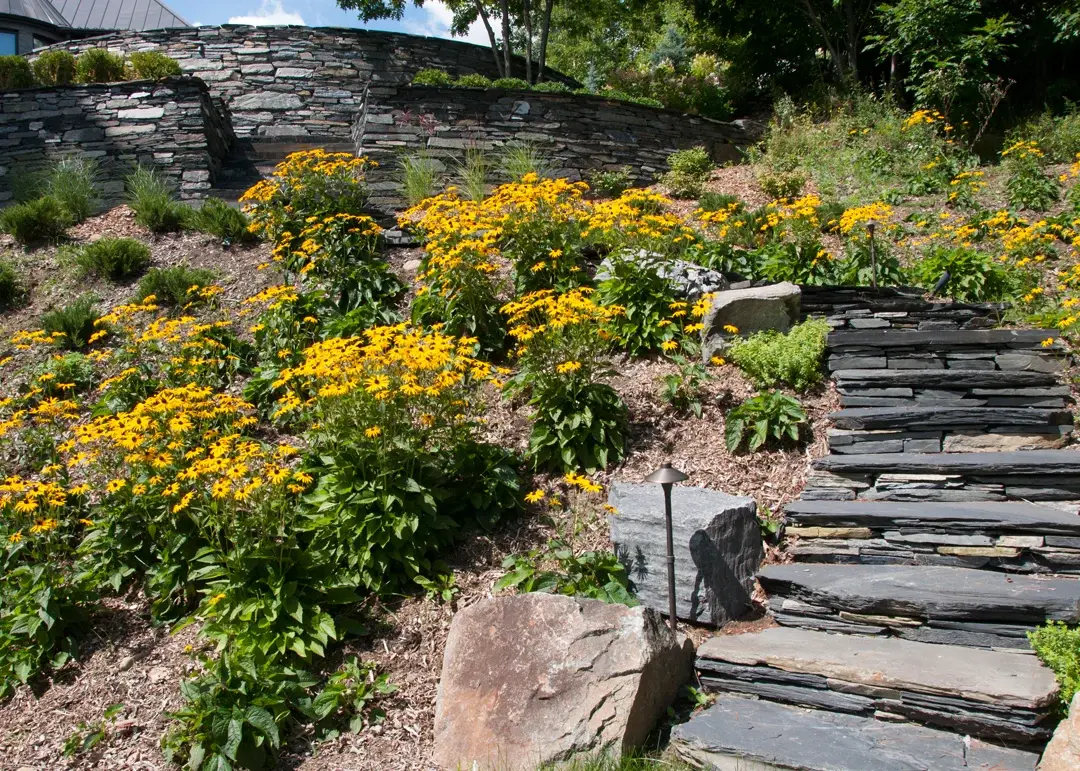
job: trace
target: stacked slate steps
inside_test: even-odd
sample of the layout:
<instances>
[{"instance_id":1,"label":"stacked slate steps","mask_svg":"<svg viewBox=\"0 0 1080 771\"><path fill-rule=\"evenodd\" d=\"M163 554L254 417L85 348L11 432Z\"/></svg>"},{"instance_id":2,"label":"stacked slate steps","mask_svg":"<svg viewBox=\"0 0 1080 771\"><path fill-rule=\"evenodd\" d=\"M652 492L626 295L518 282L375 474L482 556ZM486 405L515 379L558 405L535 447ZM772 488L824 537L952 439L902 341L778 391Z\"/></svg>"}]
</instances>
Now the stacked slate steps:
<instances>
[{"instance_id":1,"label":"stacked slate steps","mask_svg":"<svg viewBox=\"0 0 1080 771\"><path fill-rule=\"evenodd\" d=\"M842 410L833 414L833 427L829 433L830 449L837 453L950 452L1049 449L1064 446L1073 427L1067 408L1071 402L1069 388L1057 382L1066 362L1064 350L1051 330L871 330L840 330L829 335L829 364L840 395Z\"/></svg>"},{"instance_id":2,"label":"stacked slate steps","mask_svg":"<svg viewBox=\"0 0 1080 771\"><path fill-rule=\"evenodd\" d=\"M896 721L908 720L931 727L958 731L1001 744L1022 746L1048 741L1054 728L1058 688L1054 675L1034 657L998 651L922 643L893 638L862 637L780 627L749 634L713 637L699 648L696 666L705 691L733 693L787 704Z\"/></svg>"},{"instance_id":3,"label":"stacked slate steps","mask_svg":"<svg viewBox=\"0 0 1080 771\"><path fill-rule=\"evenodd\" d=\"M672 730L671 746L676 756L693 767L729 771L902 771L1034 771L1040 755L1036 752L1000 746L960 734L907 723L898 724L851 714L814 710L721 694L711 706Z\"/></svg>"},{"instance_id":4,"label":"stacked slate steps","mask_svg":"<svg viewBox=\"0 0 1080 771\"><path fill-rule=\"evenodd\" d=\"M1004 314L1005 306L997 303L963 303L925 299L924 289L908 287L877 287L801 286L801 310L807 317L825 317L833 329L903 329L924 330L979 329L996 326Z\"/></svg>"},{"instance_id":5,"label":"stacked slate steps","mask_svg":"<svg viewBox=\"0 0 1080 771\"><path fill-rule=\"evenodd\" d=\"M958 502L981 501L1080 501L1080 451L1069 449L1000 452L834 454L813 460L802 500L868 500Z\"/></svg>"},{"instance_id":6,"label":"stacked slate steps","mask_svg":"<svg viewBox=\"0 0 1080 771\"><path fill-rule=\"evenodd\" d=\"M768 596L769 609L779 625L821 631L880 637L895 637L917 642L1031 653L1026 634L1047 621L1080 622L1080 581L1073 578L1013 575L987 570L934 566L803 564L769 565L760 571L757 578Z\"/></svg>"},{"instance_id":7,"label":"stacked slate steps","mask_svg":"<svg viewBox=\"0 0 1080 771\"><path fill-rule=\"evenodd\" d=\"M1080 517L1075 504L1064 510L1046 505L1018 502L989 502L967 503L867 501L825 501L799 500L786 506L787 553L797 562L878 565L927 565L976 568L1022 573L1080 574Z\"/></svg>"}]
</instances>

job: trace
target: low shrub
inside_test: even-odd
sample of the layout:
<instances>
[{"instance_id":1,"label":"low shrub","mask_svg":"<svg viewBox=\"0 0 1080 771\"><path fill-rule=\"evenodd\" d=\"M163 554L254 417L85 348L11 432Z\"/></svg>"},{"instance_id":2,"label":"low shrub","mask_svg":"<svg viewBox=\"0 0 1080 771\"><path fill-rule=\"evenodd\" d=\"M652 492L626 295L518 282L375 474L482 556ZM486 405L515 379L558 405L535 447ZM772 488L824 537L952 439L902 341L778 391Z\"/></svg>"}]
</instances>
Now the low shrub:
<instances>
[{"instance_id":1,"label":"low shrub","mask_svg":"<svg viewBox=\"0 0 1080 771\"><path fill-rule=\"evenodd\" d=\"M628 189L633 186L633 170L628 166L624 166L617 169L603 169L594 171L590 177L590 185L593 191L612 198L620 196Z\"/></svg>"},{"instance_id":2,"label":"low shrub","mask_svg":"<svg viewBox=\"0 0 1080 771\"><path fill-rule=\"evenodd\" d=\"M450 74L442 70L430 68L420 70L413 76L412 85L423 86L432 86L436 87L445 86L449 86L454 82Z\"/></svg>"},{"instance_id":3,"label":"low shrub","mask_svg":"<svg viewBox=\"0 0 1080 771\"><path fill-rule=\"evenodd\" d=\"M26 291L17 268L12 261L5 259L0 259L0 311L7 310L18 306L25 297Z\"/></svg>"},{"instance_id":4,"label":"low shrub","mask_svg":"<svg viewBox=\"0 0 1080 771\"><path fill-rule=\"evenodd\" d=\"M35 379L35 386L42 388L42 395L46 398L68 398L74 393L85 393L91 389L95 380L95 368L93 362L84 354L74 352L52 357L41 367Z\"/></svg>"},{"instance_id":5,"label":"low shrub","mask_svg":"<svg viewBox=\"0 0 1080 771\"><path fill-rule=\"evenodd\" d=\"M71 83L75 80L76 72L76 61L74 55L67 51L54 49L42 52L33 62L31 66L34 78L43 85L66 85Z\"/></svg>"},{"instance_id":6,"label":"low shrub","mask_svg":"<svg viewBox=\"0 0 1080 771\"><path fill-rule=\"evenodd\" d=\"M229 243L252 243L258 240L258 235L251 230L249 218L240 210L217 198L210 198L205 200L199 208L193 209L190 215L190 226L196 230L212 235Z\"/></svg>"},{"instance_id":7,"label":"low shrub","mask_svg":"<svg viewBox=\"0 0 1080 771\"><path fill-rule=\"evenodd\" d=\"M607 551L577 551L564 541L552 539L548 542L545 549L533 549L524 554L507 556L502 563L502 568L508 571L494 586L495 591L512 588L522 593L543 592L601 600L605 602L636 606L638 602L629 591L629 581L624 567L615 554Z\"/></svg>"},{"instance_id":8,"label":"low shrub","mask_svg":"<svg viewBox=\"0 0 1080 771\"><path fill-rule=\"evenodd\" d=\"M132 52L129 56L130 65L136 77L142 79L161 80L168 77L181 75L182 71L178 61L158 51L144 51L142 52Z\"/></svg>"},{"instance_id":9,"label":"low shrub","mask_svg":"<svg viewBox=\"0 0 1080 771\"><path fill-rule=\"evenodd\" d=\"M492 87L492 81L487 76L475 73L459 76L453 84L456 87L484 88L488 88Z\"/></svg>"},{"instance_id":10,"label":"low shrub","mask_svg":"<svg viewBox=\"0 0 1080 771\"><path fill-rule=\"evenodd\" d=\"M57 241L65 236L67 228L74 224L71 214L55 197L43 196L36 199L7 207L0 214L0 230L11 235L22 245L28 246L47 241Z\"/></svg>"},{"instance_id":11,"label":"low shrub","mask_svg":"<svg viewBox=\"0 0 1080 771\"><path fill-rule=\"evenodd\" d=\"M911 273L918 285L928 290L933 289L944 274L948 272L948 280L944 288L944 293L956 300L963 302L985 302L1011 299L1030 288L1022 285L1024 276L1022 271L1010 271L1008 267L988 254L972 248L958 247L936 247L912 266Z\"/></svg>"},{"instance_id":12,"label":"low shrub","mask_svg":"<svg viewBox=\"0 0 1080 771\"><path fill-rule=\"evenodd\" d=\"M139 282L136 295L140 302L153 295L159 304L167 306L182 307L200 300L199 290L211 285L216 277L212 270L196 268L181 264L163 268L152 268Z\"/></svg>"},{"instance_id":13,"label":"low shrub","mask_svg":"<svg viewBox=\"0 0 1080 771\"><path fill-rule=\"evenodd\" d=\"M84 52L77 57L75 69L75 80L80 83L106 83L122 81L125 77L125 64L123 56L111 53L105 49L95 48Z\"/></svg>"},{"instance_id":14,"label":"low shrub","mask_svg":"<svg viewBox=\"0 0 1080 771\"><path fill-rule=\"evenodd\" d=\"M703 146L675 152L668 157L669 171L661 176L660 182L667 187L676 198L699 198L704 191L704 187L714 167L714 163Z\"/></svg>"},{"instance_id":15,"label":"low shrub","mask_svg":"<svg viewBox=\"0 0 1080 771\"><path fill-rule=\"evenodd\" d=\"M1080 627L1071 627L1061 622L1051 621L1027 634L1033 649L1042 662L1054 672L1060 688L1059 695L1061 710L1067 710L1075 694L1080 688Z\"/></svg>"},{"instance_id":16,"label":"low shrub","mask_svg":"<svg viewBox=\"0 0 1080 771\"><path fill-rule=\"evenodd\" d=\"M807 423L807 416L798 400L776 391L769 391L746 400L727 414L725 422L725 442L729 452L735 452L746 442L748 451L754 452L771 442L779 445L789 441L798 441L802 427Z\"/></svg>"},{"instance_id":17,"label":"low shrub","mask_svg":"<svg viewBox=\"0 0 1080 771\"><path fill-rule=\"evenodd\" d=\"M1032 141L1019 141L1002 152L1003 163L1008 173L1005 186L1010 206L1025 208L1035 211L1045 211L1059 198L1060 192L1058 182L1046 174L1045 157L1038 144Z\"/></svg>"},{"instance_id":18,"label":"low shrub","mask_svg":"<svg viewBox=\"0 0 1080 771\"><path fill-rule=\"evenodd\" d=\"M55 199L66 209L74 223L81 223L96 212L100 204L100 198L98 194L99 168L96 160L82 156L67 156L52 163L42 182L41 187L43 193Z\"/></svg>"},{"instance_id":19,"label":"low shrub","mask_svg":"<svg viewBox=\"0 0 1080 771\"><path fill-rule=\"evenodd\" d=\"M564 83L555 81L543 81L532 85L531 89L534 91L550 93L571 93L572 89Z\"/></svg>"},{"instance_id":20,"label":"low shrub","mask_svg":"<svg viewBox=\"0 0 1080 771\"><path fill-rule=\"evenodd\" d=\"M135 213L135 221L155 233L172 232L180 231L190 222L192 214L191 207L174 199L172 189L166 180L155 170L147 166L139 165L125 180L128 203Z\"/></svg>"},{"instance_id":21,"label":"low shrub","mask_svg":"<svg viewBox=\"0 0 1080 771\"><path fill-rule=\"evenodd\" d=\"M510 77L506 77L496 79L491 82L491 87L496 88L514 90L530 90L530 84L526 81L522 79Z\"/></svg>"},{"instance_id":22,"label":"low shrub","mask_svg":"<svg viewBox=\"0 0 1080 771\"><path fill-rule=\"evenodd\" d=\"M400 182L405 199L410 207L418 204L422 201L435 195L439 186L441 165L436 159L424 153L413 153L400 156L399 161Z\"/></svg>"},{"instance_id":23,"label":"low shrub","mask_svg":"<svg viewBox=\"0 0 1080 771\"><path fill-rule=\"evenodd\" d=\"M1046 154L1049 161L1055 163L1071 163L1080 151L1080 114L1075 105L1071 105L1069 111L1063 115L1056 115L1048 111L1026 121L1007 135L1006 144L1012 144L1027 139L1035 142Z\"/></svg>"},{"instance_id":24,"label":"low shrub","mask_svg":"<svg viewBox=\"0 0 1080 771\"><path fill-rule=\"evenodd\" d=\"M30 64L26 58L16 55L0 56L0 90L6 90L28 88L36 85L33 73Z\"/></svg>"},{"instance_id":25,"label":"low shrub","mask_svg":"<svg viewBox=\"0 0 1080 771\"><path fill-rule=\"evenodd\" d=\"M41 318L42 329L51 335L62 334L61 346L70 350L81 350L89 346L90 338L98 331L96 323L100 317L96 298L91 295L82 295L64 307L45 313Z\"/></svg>"},{"instance_id":26,"label":"low shrub","mask_svg":"<svg viewBox=\"0 0 1080 771\"><path fill-rule=\"evenodd\" d=\"M624 312L613 315L606 327L621 347L633 356L642 356L659 350L661 345L674 336L676 329L671 320L671 305L677 299L672 285L660 275L657 265L638 259L635 254L626 257L614 256L607 261L607 277L597 286L597 295L602 305L622 308Z\"/></svg>"},{"instance_id":27,"label":"low shrub","mask_svg":"<svg viewBox=\"0 0 1080 771\"><path fill-rule=\"evenodd\" d=\"M84 271L116 281L130 278L144 271L151 262L151 249L138 240L130 238L104 238L82 248L77 257L77 262Z\"/></svg>"},{"instance_id":28,"label":"low shrub","mask_svg":"<svg viewBox=\"0 0 1080 771\"><path fill-rule=\"evenodd\" d=\"M768 171L758 174L758 181L762 190L766 195L775 200L793 199L801 195L808 179L805 173L798 171Z\"/></svg>"},{"instance_id":29,"label":"low shrub","mask_svg":"<svg viewBox=\"0 0 1080 771\"><path fill-rule=\"evenodd\" d=\"M798 392L803 392L822 380L822 360L826 347L826 340L830 327L824 319L810 319L795 326L786 334L771 330L756 333L745 339L734 339L728 350L728 357L760 388L771 388L783 384L791 387Z\"/></svg>"}]
</instances>

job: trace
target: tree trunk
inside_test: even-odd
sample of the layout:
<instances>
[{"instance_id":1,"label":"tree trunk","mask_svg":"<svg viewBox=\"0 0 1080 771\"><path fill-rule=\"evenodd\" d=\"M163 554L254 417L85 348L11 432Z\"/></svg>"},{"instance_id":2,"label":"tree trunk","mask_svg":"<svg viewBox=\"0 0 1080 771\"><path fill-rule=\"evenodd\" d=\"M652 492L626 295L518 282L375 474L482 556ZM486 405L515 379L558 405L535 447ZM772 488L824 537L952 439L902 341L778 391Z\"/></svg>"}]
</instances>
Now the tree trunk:
<instances>
[{"instance_id":1,"label":"tree trunk","mask_svg":"<svg viewBox=\"0 0 1080 771\"><path fill-rule=\"evenodd\" d=\"M486 31L489 39L497 71L501 77L507 77L499 55L498 44L495 34L486 11L481 0L473 0Z\"/></svg>"},{"instance_id":2,"label":"tree trunk","mask_svg":"<svg viewBox=\"0 0 1080 771\"><path fill-rule=\"evenodd\" d=\"M532 30L531 7L530 0L523 0L523 19L525 31L525 53L526 81L531 84L533 83L532 66L532 55L533 45Z\"/></svg>"},{"instance_id":3,"label":"tree trunk","mask_svg":"<svg viewBox=\"0 0 1080 771\"><path fill-rule=\"evenodd\" d=\"M539 83L543 78L544 70L546 66L546 53L550 26L554 0L545 0L541 30L540 45L537 80Z\"/></svg>"},{"instance_id":4,"label":"tree trunk","mask_svg":"<svg viewBox=\"0 0 1080 771\"><path fill-rule=\"evenodd\" d=\"M500 0L500 10L502 18L501 22L502 28L502 39L504 64L503 77L512 77L511 43L510 20L509 0Z\"/></svg>"},{"instance_id":5,"label":"tree trunk","mask_svg":"<svg viewBox=\"0 0 1080 771\"><path fill-rule=\"evenodd\" d=\"M846 81L845 63L837 47L813 7L812 0L801 0L800 4L803 12L811 22L820 35L832 61L838 76L842 81Z\"/></svg>"}]
</instances>

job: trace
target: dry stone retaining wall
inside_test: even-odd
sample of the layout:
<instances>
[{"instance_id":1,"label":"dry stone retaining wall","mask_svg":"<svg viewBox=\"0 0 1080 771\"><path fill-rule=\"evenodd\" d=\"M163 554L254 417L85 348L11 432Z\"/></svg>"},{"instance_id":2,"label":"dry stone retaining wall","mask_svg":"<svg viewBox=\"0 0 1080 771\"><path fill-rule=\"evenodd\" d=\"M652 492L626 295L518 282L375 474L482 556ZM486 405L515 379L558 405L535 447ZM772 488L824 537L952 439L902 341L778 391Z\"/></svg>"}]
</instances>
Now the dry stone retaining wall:
<instances>
[{"instance_id":1,"label":"dry stone retaining wall","mask_svg":"<svg viewBox=\"0 0 1080 771\"><path fill-rule=\"evenodd\" d=\"M233 139L230 126L214 105L206 85L195 78L174 78L159 82L148 81L25 89L0 94L0 200L11 199L15 180L57 158L75 153L99 160L103 176L102 187L105 197L115 199L123 192L123 178L136 163L152 164L173 181L183 198L201 197L209 190Z\"/></svg>"},{"instance_id":2,"label":"dry stone retaining wall","mask_svg":"<svg viewBox=\"0 0 1080 771\"><path fill-rule=\"evenodd\" d=\"M457 41L394 33L344 28L222 26L140 31L126 31L54 45L77 54L95 46L119 53L151 50L160 51L178 60L184 72L204 80L230 116L236 136L256 141L351 142L351 130L369 84L376 87L407 84L419 69L436 68L455 74L479 73L492 78L499 77L489 48ZM575 84L572 80L550 72L548 78ZM524 59L516 62L519 76L524 70Z\"/></svg>"}]
</instances>

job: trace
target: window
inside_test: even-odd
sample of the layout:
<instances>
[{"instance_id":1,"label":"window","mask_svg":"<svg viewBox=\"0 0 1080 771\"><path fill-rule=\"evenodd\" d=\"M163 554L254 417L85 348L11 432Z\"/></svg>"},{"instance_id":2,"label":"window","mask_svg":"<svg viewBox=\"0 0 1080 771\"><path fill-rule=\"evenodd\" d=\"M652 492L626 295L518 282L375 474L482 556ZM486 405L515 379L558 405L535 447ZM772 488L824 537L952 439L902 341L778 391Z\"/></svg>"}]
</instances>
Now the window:
<instances>
[{"instance_id":1,"label":"window","mask_svg":"<svg viewBox=\"0 0 1080 771\"><path fill-rule=\"evenodd\" d=\"M57 42L56 40L49 38L42 37L34 34L33 41L33 45L35 49L51 45Z\"/></svg>"},{"instance_id":2,"label":"window","mask_svg":"<svg viewBox=\"0 0 1080 771\"><path fill-rule=\"evenodd\" d=\"M17 33L9 30L0 30L0 55L13 55L18 54Z\"/></svg>"}]
</instances>

